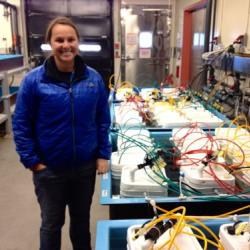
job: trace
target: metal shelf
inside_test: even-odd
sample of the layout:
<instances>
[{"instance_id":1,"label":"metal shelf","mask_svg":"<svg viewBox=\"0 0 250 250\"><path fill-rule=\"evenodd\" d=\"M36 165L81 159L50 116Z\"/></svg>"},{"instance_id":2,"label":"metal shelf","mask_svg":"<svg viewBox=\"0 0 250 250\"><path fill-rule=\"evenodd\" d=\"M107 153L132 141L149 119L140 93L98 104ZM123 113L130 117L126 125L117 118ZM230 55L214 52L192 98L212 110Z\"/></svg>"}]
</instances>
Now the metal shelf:
<instances>
[{"instance_id":1,"label":"metal shelf","mask_svg":"<svg viewBox=\"0 0 250 250\"><path fill-rule=\"evenodd\" d=\"M20 73L25 72L29 69L27 66L14 68L13 67L21 65L19 64L14 64L8 65L7 63L7 66L11 66L12 69L6 70L1 72L0 75L0 95L1 107L0 120L0 124L4 122L6 122L5 127L5 133L7 134L11 133L12 129L12 115L14 111L15 107L15 101L19 87L20 86L9 86L9 83L8 78L15 75ZM23 61L22 56L14 55L0 55L0 67L2 62L4 62L6 58L12 58L20 60L21 57L21 62Z\"/></svg>"},{"instance_id":2,"label":"metal shelf","mask_svg":"<svg viewBox=\"0 0 250 250\"><path fill-rule=\"evenodd\" d=\"M5 114L0 114L0 124L1 124L7 120L8 118L9 117Z\"/></svg>"},{"instance_id":3,"label":"metal shelf","mask_svg":"<svg viewBox=\"0 0 250 250\"><path fill-rule=\"evenodd\" d=\"M95 248L105 250L119 250L126 249L127 243L127 230L130 226L137 225L141 225L147 221L146 219L133 219L135 220L129 219L131 220L104 220L98 221L97 225L96 240ZM233 223L235 222L227 218L223 219L216 218L208 220L202 222L213 231L218 236L220 225L229 223ZM216 248L210 245L208 249L212 250ZM247 218L243 218L243 221L247 221Z\"/></svg>"},{"instance_id":4,"label":"metal shelf","mask_svg":"<svg viewBox=\"0 0 250 250\"><path fill-rule=\"evenodd\" d=\"M13 69L18 67L22 67L23 65L23 56L21 55L0 55L0 71L4 71Z\"/></svg>"}]
</instances>

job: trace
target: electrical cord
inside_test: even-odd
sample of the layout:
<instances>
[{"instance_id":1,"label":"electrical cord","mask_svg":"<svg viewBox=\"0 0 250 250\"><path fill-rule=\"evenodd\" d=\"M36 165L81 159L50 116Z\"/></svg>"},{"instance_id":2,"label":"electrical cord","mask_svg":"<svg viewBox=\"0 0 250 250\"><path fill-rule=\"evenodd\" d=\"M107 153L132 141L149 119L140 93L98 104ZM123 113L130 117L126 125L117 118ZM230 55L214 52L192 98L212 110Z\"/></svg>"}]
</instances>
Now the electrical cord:
<instances>
[{"instance_id":1,"label":"electrical cord","mask_svg":"<svg viewBox=\"0 0 250 250\"><path fill-rule=\"evenodd\" d=\"M146 145L147 141L138 141L137 138L132 138L128 136L118 133L122 138L128 140L129 144L124 143L124 145L129 145L129 147L125 147L123 148L125 151L130 148L134 144L142 149L148 156L150 160L150 165L154 165L154 168L151 168L154 174L153 176L145 169L146 172L150 178L163 187L167 188L171 191L177 194L180 194L179 187L178 183L174 182L169 178L164 175L161 170L162 168L161 164L157 162L158 157L157 152L159 148L160 144L153 142L152 146ZM231 195L219 195L218 197L212 196L208 196L201 193L196 190L189 187L190 185L185 184L182 188L184 195L193 198L191 199L214 200L224 200L243 199L248 197L244 195L249 191L245 190L235 189L237 191L233 195L232 191L233 187L224 183L217 177L212 168L208 173L213 176L216 182L227 191L230 191ZM233 141L225 139L213 139L211 135L208 140L215 140L211 142L211 148L214 143L219 143L218 142L223 140L234 145L239 148L238 152L241 152L242 156L242 162L235 164L228 164L217 162L215 156L211 157L207 159L209 163L217 164L228 169L229 171L234 170L236 171L242 164L244 161L244 153L240 147ZM208 155L213 153L208 147L204 150L200 151L190 150L184 153L184 155L195 153L204 153ZM174 157L177 153L173 151L169 155ZM162 181L156 180L155 177L162 179ZM231 151L225 150L226 154ZM164 184L164 183L168 183L168 187ZM183 136L183 138L187 138L187 136ZM215 147L220 150L218 146ZM190 145L187 146L190 147Z\"/></svg>"}]
</instances>

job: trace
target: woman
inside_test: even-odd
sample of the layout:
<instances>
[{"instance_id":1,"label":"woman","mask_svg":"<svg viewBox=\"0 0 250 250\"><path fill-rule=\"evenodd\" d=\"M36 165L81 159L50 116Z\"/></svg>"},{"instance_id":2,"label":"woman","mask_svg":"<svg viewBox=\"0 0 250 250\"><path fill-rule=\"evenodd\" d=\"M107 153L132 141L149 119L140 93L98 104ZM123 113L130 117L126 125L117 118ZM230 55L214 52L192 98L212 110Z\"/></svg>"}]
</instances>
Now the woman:
<instances>
[{"instance_id":1,"label":"woman","mask_svg":"<svg viewBox=\"0 0 250 250\"><path fill-rule=\"evenodd\" d=\"M51 45L52 54L43 65L34 69L26 75L19 90L13 122L14 137L17 151L24 166L33 172L33 180L37 197L41 210L42 221L40 231L40 250L59 250L61 243L61 229L64 223L66 205L68 205L70 217L70 237L74 250L91 249L89 228L90 210L95 183L96 169L100 175L108 171L108 162L111 152L111 147L108 137L110 122L110 117L106 91L101 77L95 70L85 65L78 53L79 35L76 27L69 18L60 17L53 20L47 29L46 40Z\"/></svg>"}]
</instances>

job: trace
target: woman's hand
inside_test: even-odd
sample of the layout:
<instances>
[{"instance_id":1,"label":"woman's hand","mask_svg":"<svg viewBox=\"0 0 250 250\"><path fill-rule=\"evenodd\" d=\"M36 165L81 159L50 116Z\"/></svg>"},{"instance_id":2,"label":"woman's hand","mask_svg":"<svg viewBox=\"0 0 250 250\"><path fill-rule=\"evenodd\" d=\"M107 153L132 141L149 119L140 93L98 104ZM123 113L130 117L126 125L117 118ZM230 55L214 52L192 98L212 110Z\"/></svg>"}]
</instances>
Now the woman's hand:
<instances>
[{"instance_id":1,"label":"woman's hand","mask_svg":"<svg viewBox=\"0 0 250 250\"><path fill-rule=\"evenodd\" d=\"M35 172L38 171L45 170L43 169L47 168L44 164L38 163L40 164L37 164L31 168L30 169L30 170Z\"/></svg>"},{"instance_id":2,"label":"woman's hand","mask_svg":"<svg viewBox=\"0 0 250 250\"><path fill-rule=\"evenodd\" d=\"M103 174L107 172L108 172L109 168L109 161L105 159L97 159L96 163L97 173L99 174Z\"/></svg>"}]
</instances>

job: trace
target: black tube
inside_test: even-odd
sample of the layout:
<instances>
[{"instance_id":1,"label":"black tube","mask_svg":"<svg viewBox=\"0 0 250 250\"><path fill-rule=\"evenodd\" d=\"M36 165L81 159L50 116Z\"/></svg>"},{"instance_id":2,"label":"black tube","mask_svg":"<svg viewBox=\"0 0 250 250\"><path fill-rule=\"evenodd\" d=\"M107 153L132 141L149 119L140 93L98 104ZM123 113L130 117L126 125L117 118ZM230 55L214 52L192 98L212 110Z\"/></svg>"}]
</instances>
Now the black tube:
<instances>
[{"instance_id":1,"label":"black tube","mask_svg":"<svg viewBox=\"0 0 250 250\"><path fill-rule=\"evenodd\" d=\"M13 48L15 54L19 54L21 53L20 38L18 26L18 19L17 10L13 9L13 11L11 11L11 16L12 20L11 24L13 32L12 30L12 34L14 40L15 38L15 44Z\"/></svg>"},{"instance_id":2,"label":"black tube","mask_svg":"<svg viewBox=\"0 0 250 250\"><path fill-rule=\"evenodd\" d=\"M205 35L204 48L204 52L210 51L209 50L209 44L210 36L211 20L212 4L212 0L208 0L206 11L206 15L205 28Z\"/></svg>"},{"instance_id":3,"label":"black tube","mask_svg":"<svg viewBox=\"0 0 250 250\"><path fill-rule=\"evenodd\" d=\"M175 224L177 220L175 219L171 219L164 223L162 221L156 224L151 228L149 230L145 235L145 240L149 239L155 242L156 242L161 235L169 229L173 227Z\"/></svg>"},{"instance_id":4,"label":"black tube","mask_svg":"<svg viewBox=\"0 0 250 250\"><path fill-rule=\"evenodd\" d=\"M206 9L206 13L205 28L205 32L204 47L204 51L202 52L208 52L209 50L210 34L211 24L211 20L212 4L212 0L208 0L207 6ZM207 72L208 68L206 64L204 67L205 67L204 73L201 76L201 80L202 84L201 89L203 85L204 86L207 81Z\"/></svg>"},{"instance_id":5,"label":"black tube","mask_svg":"<svg viewBox=\"0 0 250 250\"><path fill-rule=\"evenodd\" d=\"M211 35L212 39L214 38L215 30L216 13L217 4L217 0L213 0L213 15L212 30L212 37ZM212 41L211 47L211 51L213 51L213 47L214 45Z\"/></svg>"}]
</instances>

